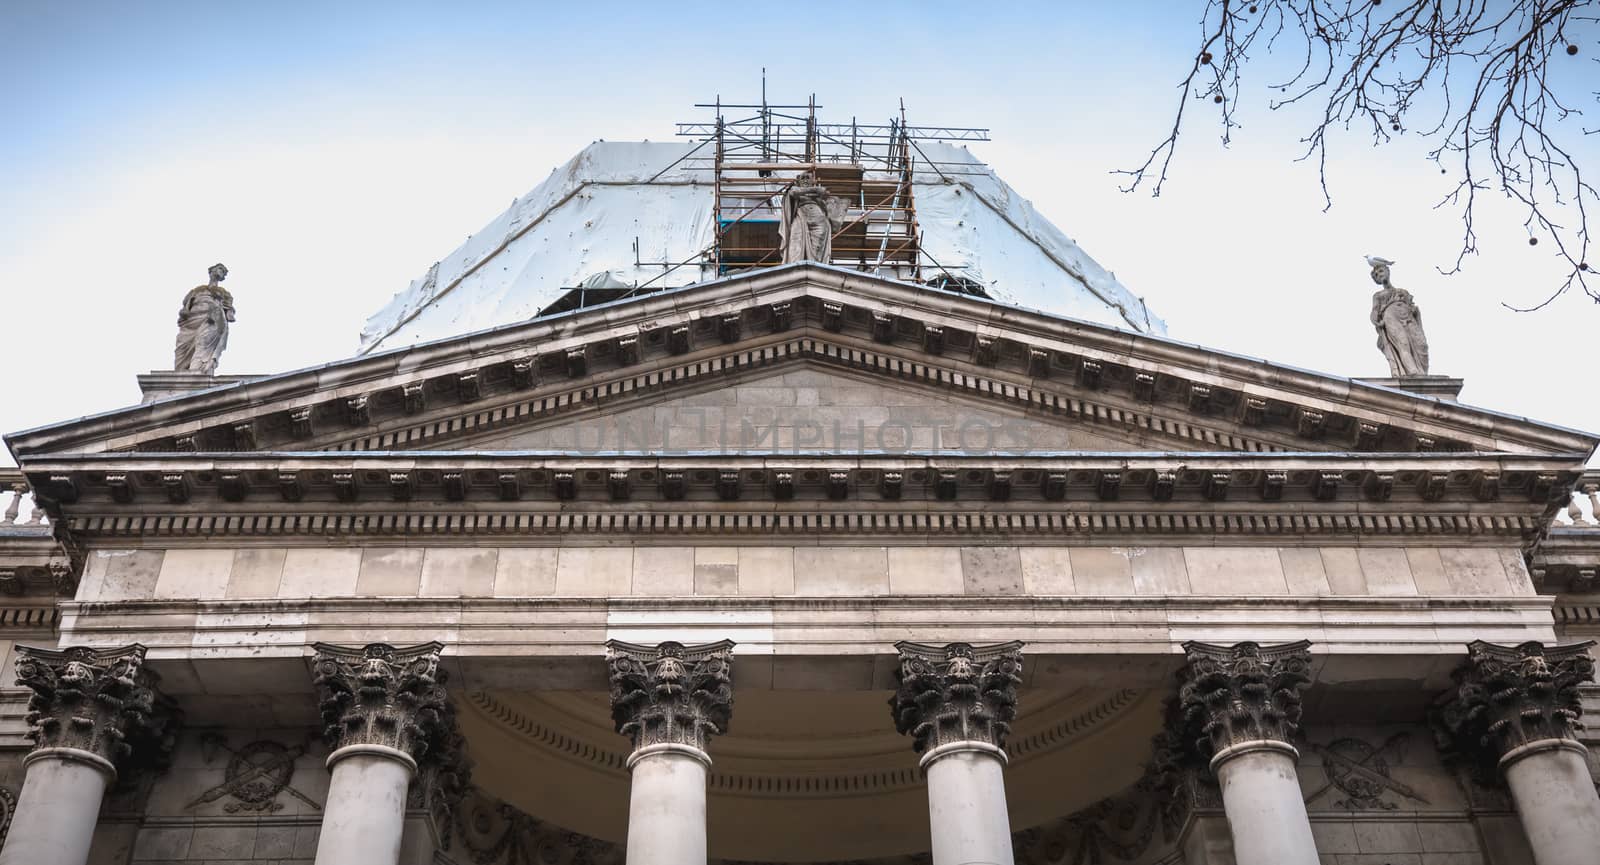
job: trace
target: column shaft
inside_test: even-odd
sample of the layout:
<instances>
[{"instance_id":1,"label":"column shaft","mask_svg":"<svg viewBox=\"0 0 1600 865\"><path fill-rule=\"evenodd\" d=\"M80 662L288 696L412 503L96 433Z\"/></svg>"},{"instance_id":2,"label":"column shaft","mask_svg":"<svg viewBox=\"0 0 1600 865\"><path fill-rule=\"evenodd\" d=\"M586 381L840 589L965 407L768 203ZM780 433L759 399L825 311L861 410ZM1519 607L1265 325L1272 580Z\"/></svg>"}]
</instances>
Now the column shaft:
<instances>
[{"instance_id":1,"label":"column shaft","mask_svg":"<svg viewBox=\"0 0 1600 865\"><path fill-rule=\"evenodd\" d=\"M1501 765L1537 865L1565 865L1600 859L1600 803L1586 761L1583 746L1570 740L1544 740L1526 745L1523 753L1512 752Z\"/></svg>"},{"instance_id":2,"label":"column shaft","mask_svg":"<svg viewBox=\"0 0 1600 865\"><path fill-rule=\"evenodd\" d=\"M1014 858L1003 776L1004 763L997 753L966 749L942 755L930 754L935 758L924 763L928 789L933 865L1013 865Z\"/></svg>"},{"instance_id":3,"label":"column shaft","mask_svg":"<svg viewBox=\"0 0 1600 865\"><path fill-rule=\"evenodd\" d=\"M1224 808L1234 841L1234 851L1237 865L1318 865L1319 860L1297 776L1295 751L1290 747L1278 742L1262 742L1260 749L1241 745L1236 753L1223 755L1215 770L1220 785Z\"/></svg>"},{"instance_id":4,"label":"column shaft","mask_svg":"<svg viewBox=\"0 0 1600 865\"><path fill-rule=\"evenodd\" d=\"M1581 713L1580 686L1594 679L1593 641L1549 648L1533 640L1512 647L1476 641L1468 645L1468 658L1455 672L1456 688L1437 706L1432 720L1449 746L1450 756L1484 779L1500 774L1510 790L1536 862L1541 865L1600 862L1600 806L1586 762L1587 750L1577 739Z\"/></svg>"},{"instance_id":5,"label":"column shaft","mask_svg":"<svg viewBox=\"0 0 1600 865\"><path fill-rule=\"evenodd\" d=\"M111 776L109 767L64 755L40 754L29 761L10 831L0 855L0 865L83 865L87 862L100 806Z\"/></svg>"},{"instance_id":6,"label":"column shaft","mask_svg":"<svg viewBox=\"0 0 1600 865\"><path fill-rule=\"evenodd\" d=\"M24 761L25 777L0 865L84 865L89 857L98 815L107 786L137 749L148 766L160 765L171 738L161 736L169 720L156 720L156 677L142 667L146 649L140 644L113 648L70 647L58 650L17 645L17 683L33 690L28 705L29 736L36 745Z\"/></svg>"},{"instance_id":7,"label":"column shaft","mask_svg":"<svg viewBox=\"0 0 1600 865\"><path fill-rule=\"evenodd\" d=\"M685 748L671 747L651 752L641 751L632 761L626 860L629 865L703 865L707 862L706 797L709 760L702 754L692 754Z\"/></svg>"},{"instance_id":8,"label":"column shaft","mask_svg":"<svg viewBox=\"0 0 1600 865\"><path fill-rule=\"evenodd\" d=\"M324 737L332 751L327 762L331 778L318 841L315 865L398 865L402 849L408 789L423 760L431 773L448 764L462 785L467 771L461 755L462 742L445 688L446 674L440 667L441 644L435 642L402 648L376 642L359 648L316 643L313 676L324 724Z\"/></svg>"},{"instance_id":9,"label":"column shaft","mask_svg":"<svg viewBox=\"0 0 1600 865\"><path fill-rule=\"evenodd\" d=\"M708 857L707 816L708 749L712 736L726 733L732 711L731 641L687 646L670 640L651 646L611 640L606 643L613 719L618 732L631 738L633 749L627 764L631 774L626 860L629 865L705 865Z\"/></svg>"},{"instance_id":10,"label":"column shaft","mask_svg":"<svg viewBox=\"0 0 1600 865\"><path fill-rule=\"evenodd\" d=\"M1004 783L1005 741L1016 714L1023 661L1020 642L975 646L964 642L935 645L903 641L898 643L897 690L890 703L897 731L911 736L927 781L933 865L1013 865L1014 859Z\"/></svg>"},{"instance_id":11,"label":"column shaft","mask_svg":"<svg viewBox=\"0 0 1600 865\"><path fill-rule=\"evenodd\" d=\"M1158 739L1158 760L1177 772L1209 770L1218 781L1238 865L1318 865L1319 861L1297 776L1298 751L1288 743L1298 735L1301 710L1300 690L1309 684L1310 654L1308 641L1265 646L1250 641L1221 645L1191 641L1184 644L1187 663L1180 675L1179 699L1170 704L1166 730Z\"/></svg>"},{"instance_id":12,"label":"column shaft","mask_svg":"<svg viewBox=\"0 0 1600 865\"><path fill-rule=\"evenodd\" d=\"M376 753L354 753L333 762L315 861L316 865L398 865L404 823L407 789L413 772L410 766L392 756Z\"/></svg>"}]
</instances>

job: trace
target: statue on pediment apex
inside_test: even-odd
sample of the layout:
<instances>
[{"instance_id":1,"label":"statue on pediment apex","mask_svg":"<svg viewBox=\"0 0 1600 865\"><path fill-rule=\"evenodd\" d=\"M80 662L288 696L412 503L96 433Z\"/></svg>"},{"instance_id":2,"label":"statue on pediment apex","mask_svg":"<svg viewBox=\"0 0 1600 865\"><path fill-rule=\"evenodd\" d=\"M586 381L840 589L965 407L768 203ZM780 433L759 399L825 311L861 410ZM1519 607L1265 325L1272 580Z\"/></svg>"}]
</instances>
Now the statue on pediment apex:
<instances>
[{"instance_id":1,"label":"statue on pediment apex","mask_svg":"<svg viewBox=\"0 0 1600 865\"><path fill-rule=\"evenodd\" d=\"M1429 350L1421 319L1420 310L1409 292L1393 285L1391 281L1391 267L1395 262L1379 257L1369 255L1366 259L1371 268L1371 279L1381 288L1373 295L1370 319L1377 332L1377 346L1384 355L1394 377L1427 376L1429 364Z\"/></svg>"},{"instance_id":2,"label":"statue on pediment apex","mask_svg":"<svg viewBox=\"0 0 1600 865\"><path fill-rule=\"evenodd\" d=\"M226 347L230 322L236 320L232 295L220 285L229 273L225 265L218 263L208 268L209 282L189 290L178 313L178 331L175 348L174 367L175 371L207 375L215 375L220 355Z\"/></svg>"},{"instance_id":3,"label":"statue on pediment apex","mask_svg":"<svg viewBox=\"0 0 1600 865\"><path fill-rule=\"evenodd\" d=\"M830 194L826 188L818 184L813 176L807 174L802 176L783 194L780 226L783 264L811 260L826 264L831 258L833 235L843 226L847 203L844 199Z\"/></svg>"}]
</instances>

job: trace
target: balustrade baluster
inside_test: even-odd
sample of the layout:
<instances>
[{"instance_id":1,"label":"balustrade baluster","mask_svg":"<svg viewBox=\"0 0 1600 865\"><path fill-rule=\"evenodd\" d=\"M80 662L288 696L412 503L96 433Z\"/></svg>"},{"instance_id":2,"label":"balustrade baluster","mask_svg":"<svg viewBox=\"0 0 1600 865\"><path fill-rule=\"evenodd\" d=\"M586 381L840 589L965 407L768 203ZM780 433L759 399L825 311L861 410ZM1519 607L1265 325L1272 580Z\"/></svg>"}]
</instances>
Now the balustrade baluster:
<instances>
[{"instance_id":1,"label":"balustrade baluster","mask_svg":"<svg viewBox=\"0 0 1600 865\"><path fill-rule=\"evenodd\" d=\"M0 524L7 525L12 525L16 524L20 509L21 500L26 490L25 485L17 484L11 488L12 497L4 513L0 518Z\"/></svg>"}]
</instances>

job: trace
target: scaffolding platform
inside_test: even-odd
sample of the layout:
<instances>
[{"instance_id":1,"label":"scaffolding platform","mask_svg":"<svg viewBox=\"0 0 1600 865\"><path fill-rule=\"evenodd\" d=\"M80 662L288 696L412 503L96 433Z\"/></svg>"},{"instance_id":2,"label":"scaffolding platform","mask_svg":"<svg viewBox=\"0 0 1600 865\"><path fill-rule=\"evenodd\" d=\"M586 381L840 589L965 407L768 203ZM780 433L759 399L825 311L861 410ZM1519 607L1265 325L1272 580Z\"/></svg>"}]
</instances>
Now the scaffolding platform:
<instances>
[{"instance_id":1,"label":"scaffolding platform","mask_svg":"<svg viewBox=\"0 0 1600 865\"><path fill-rule=\"evenodd\" d=\"M845 216L833 236L830 263L909 281L921 281L926 268L951 276L922 252L915 208L914 177L919 167L944 174L973 172L973 164L942 166L921 156L917 141L988 141L988 130L962 127L914 127L907 125L903 104L899 117L881 125L819 123L814 98L804 105L726 104L719 101L695 106L715 110L714 121L678 123L678 135L700 139L700 144L683 162L712 174L716 236L707 255L717 274L782 264L781 210L784 194L802 180L818 185L847 203Z\"/></svg>"}]
</instances>

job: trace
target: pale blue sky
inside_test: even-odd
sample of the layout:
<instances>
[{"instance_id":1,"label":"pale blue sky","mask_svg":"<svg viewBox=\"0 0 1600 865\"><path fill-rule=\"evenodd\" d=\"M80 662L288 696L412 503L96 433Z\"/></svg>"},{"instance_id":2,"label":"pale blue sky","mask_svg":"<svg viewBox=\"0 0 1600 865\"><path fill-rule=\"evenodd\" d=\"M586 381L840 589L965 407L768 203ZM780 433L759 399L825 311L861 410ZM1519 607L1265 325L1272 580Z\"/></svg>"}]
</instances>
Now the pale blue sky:
<instances>
[{"instance_id":1,"label":"pale blue sky","mask_svg":"<svg viewBox=\"0 0 1600 865\"><path fill-rule=\"evenodd\" d=\"M727 3L275 4L0 0L0 313L7 325L0 430L11 431L136 402L135 373L169 365L176 304L214 260L228 263L240 314L221 373L270 373L352 355L364 318L592 139L667 139L697 101L755 99L764 66L774 102L817 95L827 119L886 119L903 96L913 122L991 127L995 140L973 151L1165 318L1175 338L1343 375L1385 374L1366 316L1371 292L1362 255L1397 259L1396 278L1424 307L1436 372L1466 377L1465 402L1600 431L1600 401L1589 399L1595 305L1575 296L1531 317L1501 310L1499 300L1531 301L1560 274L1547 246L1530 248L1513 210L1480 215L1481 254L1461 277L1443 278L1432 267L1452 261L1460 223L1430 208L1445 186L1414 140L1372 151L1358 133L1339 138L1333 166L1335 208L1322 214L1313 170L1293 162L1303 119L1265 112L1267 71L1248 85L1235 147L1223 151L1204 111L1195 114L1163 197L1121 194L1110 169L1135 165L1164 133L1198 28L1199 0L1144 4L809 3L756 5L730 16ZM1600 44L1584 32L1585 53L1558 75L1591 75ZM1590 165L1600 171L1600 135L1584 141Z\"/></svg>"}]
</instances>

